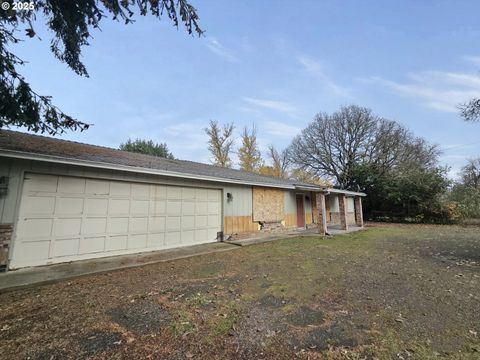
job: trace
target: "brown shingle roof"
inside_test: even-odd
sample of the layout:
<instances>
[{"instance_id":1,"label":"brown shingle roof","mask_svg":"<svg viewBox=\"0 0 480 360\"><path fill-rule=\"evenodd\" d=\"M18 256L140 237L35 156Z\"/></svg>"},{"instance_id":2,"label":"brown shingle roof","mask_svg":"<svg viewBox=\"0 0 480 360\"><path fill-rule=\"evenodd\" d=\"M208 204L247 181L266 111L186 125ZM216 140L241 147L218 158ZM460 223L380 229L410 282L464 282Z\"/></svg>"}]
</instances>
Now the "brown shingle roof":
<instances>
[{"instance_id":1,"label":"brown shingle roof","mask_svg":"<svg viewBox=\"0 0 480 360\"><path fill-rule=\"evenodd\" d=\"M228 181L255 183L266 185L292 187L296 185L317 187L316 185L301 183L295 181L260 175L239 170L231 169L189 161L168 159L147 155L123 151L115 149L42 136L7 130L0 130L0 150L20 152L35 155L40 155L58 157L73 160L87 161L102 164L127 166L133 168L154 170L217 178Z\"/></svg>"}]
</instances>

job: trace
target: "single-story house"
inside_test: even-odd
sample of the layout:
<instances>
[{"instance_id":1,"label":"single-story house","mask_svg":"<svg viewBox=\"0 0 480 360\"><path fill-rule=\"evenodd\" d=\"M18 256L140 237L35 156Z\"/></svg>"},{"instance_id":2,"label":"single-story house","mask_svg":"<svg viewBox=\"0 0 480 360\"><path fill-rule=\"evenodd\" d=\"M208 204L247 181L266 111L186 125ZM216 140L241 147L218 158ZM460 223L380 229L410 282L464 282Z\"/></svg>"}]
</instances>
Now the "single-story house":
<instances>
[{"instance_id":1,"label":"single-story house","mask_svg":"<svg viewBox=\"0 0 480 360\"><path fill-rule=\"evenodd\" d=\"M328 226L336 224L344 230L350 225L363 226L361 198L363 193L332 189L310 184L194 162L168 159L7 130L0 130L0 266L7 270L65 262L172 248L225 240L234 236L293 228L317 227L320 234L325 234Z\"/></svg>"}]
</instances>

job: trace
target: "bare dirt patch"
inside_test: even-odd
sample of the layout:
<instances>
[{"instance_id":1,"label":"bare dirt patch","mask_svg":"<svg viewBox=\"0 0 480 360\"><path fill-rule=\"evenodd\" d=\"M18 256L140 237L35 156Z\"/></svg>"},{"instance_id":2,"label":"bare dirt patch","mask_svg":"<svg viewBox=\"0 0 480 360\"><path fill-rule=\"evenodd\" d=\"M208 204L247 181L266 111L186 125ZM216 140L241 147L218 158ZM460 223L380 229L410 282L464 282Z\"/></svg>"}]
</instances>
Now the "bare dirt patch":
<instances>
[{"instance_id":1,"label":"bare dirt patch","mask_svg":"<svg viewBox=\"0 0 480 360\"><path fill-rule=\"evenodd\" d=\"M143 300L135 301L132 303L111 309L107 313L113 321L130 331L136 334L141 335L157 334L161 332L163 328L167 327L170 321L171 317L168 310L152 302Z\"/></svg>"},{"instance_id":2,"label":"bare dirt patch","mask_svg":"<svg viewBox=\"0 0 480 360\"><path fill-rule=\"evenodd\" d=\"M370 227L367 231L331 238L299 237L237 249L234 253L219 253L80 278L0 295L0 352L2 359L120 359L141 358L164 359L402 359L478 359L480 348L480 228L452 226L382 226Z\"/></svg>"}]
</instances>

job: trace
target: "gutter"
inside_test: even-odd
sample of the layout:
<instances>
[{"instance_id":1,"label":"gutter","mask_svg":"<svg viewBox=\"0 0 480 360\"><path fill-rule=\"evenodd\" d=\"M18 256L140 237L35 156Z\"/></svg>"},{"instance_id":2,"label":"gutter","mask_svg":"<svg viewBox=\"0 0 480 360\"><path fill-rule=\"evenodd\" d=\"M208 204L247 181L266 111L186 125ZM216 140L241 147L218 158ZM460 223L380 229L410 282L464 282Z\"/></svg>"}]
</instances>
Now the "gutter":
<instances>
[{"instance_id":1,"label":"gutter","mask_svg":"<svg viewBox=\"0 0 480 360\"><path fill-rule=\"evenodd\" d=\"M366 195L365 193L361 192L357 192L345 190L330 188L326 189L324 189L330 193L335 193L349 195L356 196L360 196L365 197Z\"/></svg>"},{"instance_id":2,"label":"gutter","mask_svg":"<svg viewBox=\"0 0 480 360\"><path fill-rule=\"evenodd\" d=\"M265 187L288 189L296 189L294 185L285 185L265 183L258 183L258 182L215 177L185 173L174 172L156 169L150 169L130 166L84 160L74 159L56 156L46 155L39 155L23 152L10 150L0 149L0 157L39 161L62 164L112 170L146 174L169 177L187 179L207 181L221 183L227 183Z\"/></svg>"}]
</instances>

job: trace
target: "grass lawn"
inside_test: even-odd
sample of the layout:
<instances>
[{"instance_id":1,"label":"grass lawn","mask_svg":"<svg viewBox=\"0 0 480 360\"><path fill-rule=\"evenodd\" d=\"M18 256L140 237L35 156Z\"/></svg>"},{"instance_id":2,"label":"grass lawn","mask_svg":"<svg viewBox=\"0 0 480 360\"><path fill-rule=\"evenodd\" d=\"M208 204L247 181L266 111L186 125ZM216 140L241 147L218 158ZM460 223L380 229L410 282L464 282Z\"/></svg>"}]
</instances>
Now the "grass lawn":
<instances>
[{"instance_id":1,"label":"grass lawn","mask_svg":"<svg viewBox=\"0 0 480 360\"><path fill-rule=\"evenodd\" d=\"M448 226L376 226L365 231L332 238L301 237L241 248L236 250L85 277L30 289L0 295L0 358L5 359L84 359L188 359L192 358L219 359L480 359L480 228Z\"/></svg>"}]
</instances>

